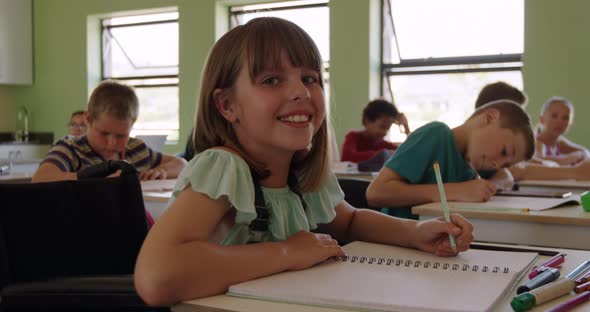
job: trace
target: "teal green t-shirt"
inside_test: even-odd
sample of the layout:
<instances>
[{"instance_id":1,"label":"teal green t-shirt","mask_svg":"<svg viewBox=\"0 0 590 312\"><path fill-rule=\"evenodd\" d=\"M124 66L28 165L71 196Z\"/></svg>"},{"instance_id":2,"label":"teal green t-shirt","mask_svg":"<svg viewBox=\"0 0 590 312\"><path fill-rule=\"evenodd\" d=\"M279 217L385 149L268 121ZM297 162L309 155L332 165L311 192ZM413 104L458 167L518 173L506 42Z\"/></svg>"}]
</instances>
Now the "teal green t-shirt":
<instances>
[{"instance_id":1,"label":"teal green t-shirt","mask_svg":"<svg viewBox=\"0 0 590 312\"><path fill-rule=\"evenodd\" d=\"M450 128L446 124L439 122L431 122L416 130L410 134L404 143L400 145L393 156L385 163L385 167L387 167L406 179L411 184L435 184L436 180L433 168L434 161L438 161L441 171L441 176L444 183L468 181L475 178L475 175L458 149L454 136ZM409 206L404 208L389 208L390 214L402 217L407 217L411 215Z\"/></svg>"}]
</instances>

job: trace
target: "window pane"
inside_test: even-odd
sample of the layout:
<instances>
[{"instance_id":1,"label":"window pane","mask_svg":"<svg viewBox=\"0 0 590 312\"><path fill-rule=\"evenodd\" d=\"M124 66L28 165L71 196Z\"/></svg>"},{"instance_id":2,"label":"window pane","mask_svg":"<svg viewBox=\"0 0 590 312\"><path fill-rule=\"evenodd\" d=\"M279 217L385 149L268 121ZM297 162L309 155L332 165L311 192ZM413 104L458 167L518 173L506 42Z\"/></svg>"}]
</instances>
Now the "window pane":
<instances>
[{"instance_id":1,"label":"window pane","mask_svg":"<svg viewBox=\"0 0 590 312\"><path fill-rule=\"evenodd\" d=\"M391 11L401 59L414 59L434 57L471 56L480 55L517 54L523 53L524 41L524 0L455 0L451 1L429 0L390 0L391 4ZM384 42L390 51L384 53L389 59L394 60L398 54L395 48L395 42ZM385 31L392 31L390 25L384 25Z\"/></svg>"},{"instance_id":2,"label":"window pane","mask_svg":"<svg viewBox=\"0 0 590 312\"><path fill-rule=\"evenodd\" d=\"M168 86L164 87L134 87L140 103L140 110L139 117L134 126L130 136L149 134L168 134L167 141L178 141L179 137L179 120L178 86Z\"/></svg>"},{"instance_id":3,"label":"window pane","mask_svg":"<svg viewBox=\"0 0 590 312\"><path fill-rule=\"evenodd\" d=\"M520 71L504 71L498 72L461 73L443 74L407 75L390 75L389 80L394 98L394 102L398 109L406 115L410 127L412 131L429 122L437 120L444 122L452 128L461 125L474 111L475 101L480 90L487 84L499 81L504 81L522 90L522 76ZM397 142L405 141L405 136L393 125L389 135L390 140Z\"/></svg>"},{"instance_id":4,"label":"window pane","mask_svg":"<svg viewBox=\"0 0 590 312\"><path fill-rule=\"evenodd\" d=\"M102 44L103 62L103 79L113 78L134 87L139 100L139 115L131 133L133 135L167 134L167 141L178 141L179 131L178 62L178 12L167 12L163 13L118 17L103 20Z\"/></svg>"},{"instance_id":5,"label":"window pane","mask_svg":"<svg viewBox=\"0 0 590 312\"><path fill-rule=\"evenodd\" d=\"M232 27L245 24L250 20L259 17L266 17L270 16L282 18L290 21L296 24L306 31L314 41L320 51L323 61L329 61L329 9L327 5L319 7L296 8L284 9L271 11L272 8L268 8L264 11L254 11L241 14L232 13ZM272 6L277 6L282 3L276 3ZM249 9L246 7L240 7L240 9Z\"/></svg>"},{"instance_id":6,"label":"window pane","mask_svg":"<svg viewBox=\"0 0 590 312\"><path fill-rule=\"evenodd\" d=\"M178 12L167 12L163 13L149 14L131 16L115 17L108 19L102 21L103 26L111 26L131 24L159 21L173 20L177 20L179 16Z\"/></svg>"},{"instance_id":7,"label":"window pane","mask_svg":"<svg viewBox=\"0 0 590 312\"><path fill-rule=\"evenodd\" d=\"M178 74L178 22L167 22L169 23L128 26L104 29L103 36L104 77L108 78L113 77L132 77L143 76L174 75Z\"/></svg>"}]
</instances>

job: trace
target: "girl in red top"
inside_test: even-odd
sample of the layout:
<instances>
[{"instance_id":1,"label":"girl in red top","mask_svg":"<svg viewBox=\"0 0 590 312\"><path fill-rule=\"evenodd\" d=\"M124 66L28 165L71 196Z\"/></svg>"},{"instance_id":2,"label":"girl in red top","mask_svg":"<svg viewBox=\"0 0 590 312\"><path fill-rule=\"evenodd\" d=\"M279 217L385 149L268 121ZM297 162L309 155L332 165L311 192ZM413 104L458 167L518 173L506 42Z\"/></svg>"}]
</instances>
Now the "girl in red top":
<instances>
[{"instance_id":1,"label":"girl in red top","mask_svg":"<svg viewBox=\"0 0 590 312\"><path fill-rule=\"evenodd\" d=\"M342 148L341 161L349 161L357 163L365 161L377 156L387 153L386 159L393 154L398 145L384 139L393 123L397 124L401 127L403 127L406 134L410 133L407 121L403 113L400 113L392 102L381 99L377 99L369 102L363 111L362 121L364 129L359 131L352 130L346 134Z\"/></svg>"}]
</instances>

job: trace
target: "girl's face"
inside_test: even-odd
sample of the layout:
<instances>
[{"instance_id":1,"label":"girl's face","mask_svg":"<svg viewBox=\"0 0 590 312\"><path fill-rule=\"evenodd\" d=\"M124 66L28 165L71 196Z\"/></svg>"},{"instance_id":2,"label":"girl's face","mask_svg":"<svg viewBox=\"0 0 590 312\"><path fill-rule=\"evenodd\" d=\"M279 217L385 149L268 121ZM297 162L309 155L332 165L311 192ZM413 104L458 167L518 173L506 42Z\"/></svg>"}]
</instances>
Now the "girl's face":
<instances>
[{"instance_id":1,"label":"girl's face","mask_svg":"<svg viewBox=\"0 0 590 312\"><path fill-rule=\"evenodd\" d=\"M235 84L228 96L219 96L217 100L218 108L225 118L231 122L241 145L253 156L272 157L278 153L292 154L296 151L306 149L311 143L313 135L317 132L325 118L325 107L323 90L320 84L320 76L317 71L303 67L293 67L285 53L281 57L281 64L279 68L264 70L252 82L246 65L241 69ZM216 89L216 93L223 92Z\"/></svg>"},{"instance_id":2,"label":"girl's face","mask_svg":"<svg viewBox=\"0 0 590 312\"><path fill-rule=\"evenodd\" d=\"M540 122L543 126L543 131L547 133L555 136L559 136L566 132L569 127L573 121L570 118L570 109L567 104L557 101L549 105L549 106L542 116L540 116Z\"/></svg>"}]
</instances>

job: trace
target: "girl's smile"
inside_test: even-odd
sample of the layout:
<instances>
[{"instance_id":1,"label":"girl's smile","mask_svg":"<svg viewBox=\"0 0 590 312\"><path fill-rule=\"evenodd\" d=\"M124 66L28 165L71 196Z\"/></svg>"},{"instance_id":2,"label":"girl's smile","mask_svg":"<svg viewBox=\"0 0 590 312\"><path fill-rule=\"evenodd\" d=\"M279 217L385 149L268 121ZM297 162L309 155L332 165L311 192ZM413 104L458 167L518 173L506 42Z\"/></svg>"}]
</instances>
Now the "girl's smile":
<instances>
[{"instance_id":1,"label":"girl's smile","mask_svg":"<svg viewBox=\"0 0 590 312\"><path fill-rule=\"evenodd\" d=\"M277 118L279 121L285 122L288 126L298 128L308 127L310 124L312 120L313 115L312 114L300 113L294 112L296 113L292 113L285 115L281 116Z\"/></svg>"}]
</instances>

